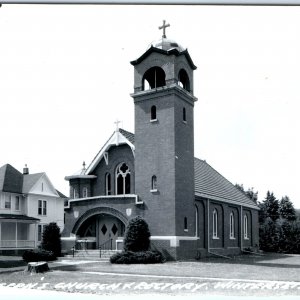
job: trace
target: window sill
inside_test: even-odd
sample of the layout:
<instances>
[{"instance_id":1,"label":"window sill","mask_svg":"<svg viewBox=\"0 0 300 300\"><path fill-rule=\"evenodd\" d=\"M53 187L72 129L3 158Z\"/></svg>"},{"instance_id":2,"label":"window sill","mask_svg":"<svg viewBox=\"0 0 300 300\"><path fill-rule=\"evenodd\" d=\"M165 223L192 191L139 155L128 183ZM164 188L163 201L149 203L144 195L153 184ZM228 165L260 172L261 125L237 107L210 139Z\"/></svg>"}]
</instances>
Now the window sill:
<instances>
[{"instance_id":1,"label":"window sill","mask_svg":"<svg viewBox=\"0 0 300 300\"><path fill-rule=\"evenodd\" d=\"M235 240L237 238L233 237L230 237L230 240Z\"/></svg>"},{"instance_id":2,"label":"window sill","mask_svg":"<svg viewBox=\"0 0 300 300\"><path fill-rule=\"evenodd\" d=\"M244 237L244 240L249 240L249 238L248 237Z\"/></svg>"},{"instance_id":3,"label":"window sill","mask_svg":"<svg viewBox=\"0 0 300 300\"><path fill-rule=\"evenodd\" d=\"M188 229L184 229L184 232L188 232Z\"/></svg>"},{"instance_id":4,"label":"window sill","mask_svg":"<svg viewBox=\"0 0 300 300\"><path fill-rule=\"evenodd\" d=\"M158 189L151 189L150 192L153 193L157 193L158 191Z\"/></svg>"},{"instance_id":5,"label":"window sill","mask_svg":"<svg viewBox=\"0 0 300 300\"><path fill-rule=\"evenodd\" d=\"M158 120L156 119L151 119L150 122L153 123L158 122Z\"/></svg>"},{"instance_id":6,"label":"window sill","mask_svg":"<svg viewBox=\"0 0 300 300\"><path fill-rule=\"evenodd\" d=\"M215 236L213 236L212 239L217 240L219 240L219 237Z\"/></svg>"},{"instance_id":7,"label":"window sill","mask_svg":"<svg viewBox=\"0 0 300 300\"><path fill-rule=\"evenodd\" d=\"M184 121L183 119L182 123L187 124L187 121Z\"/></svg>"}]
</instances>

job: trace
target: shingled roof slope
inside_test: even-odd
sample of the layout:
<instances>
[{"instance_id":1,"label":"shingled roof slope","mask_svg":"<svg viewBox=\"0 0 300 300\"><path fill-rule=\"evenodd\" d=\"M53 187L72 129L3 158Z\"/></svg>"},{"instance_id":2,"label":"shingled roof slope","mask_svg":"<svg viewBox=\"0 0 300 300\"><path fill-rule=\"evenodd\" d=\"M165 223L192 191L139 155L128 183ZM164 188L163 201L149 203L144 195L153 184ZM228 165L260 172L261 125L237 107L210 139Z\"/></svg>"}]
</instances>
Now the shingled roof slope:
<instances>
[{"instance_id":1,"label":"shingled roof slope","mask_svg":"<svg viewBox=\"0 0 300 300\"><path fill-rule=\"evenodd\" d=\"M134 134L125 130L121 128L119 128L119 132L126 138L128 139L130 143L134 144L135 138Z\"/></svg>"},{"instance_id":2,"label":"shingled roof slope","mask_svg":"<svg viewBox=\"0 0 300 300\"><path fill-rule=\"evenodd\" d=\"M3 165L0 169L0 191L18 193L22 193L23 175L22 173L21 173L9 164L5 164L7 165Z\"/></svg>"},{"instance_id":3,"label":"shingled roof slope","mask_svg":"<svg viewBox=\"0 0 300 300\"><path fill-rule=\"evenodd\" d=\"M29 192L31 189L36 183L45 173L37 173L33 174L28 174L24 175L23 184L23 193L29 193Z\"/></svg>"},{"instance_id":4,"label":"shingled roof slope","mask_svg":"<svg viewBox=\"0 0 300 300\"><path fill-rule=\"evenodd\" d=\"M242 205L258 209L258 206L248 197L241 191L237 188L229 181L219 173L207 163L204 161L196 158L194 159L195 177L195 194L202 197L226 202L235 204Z\"/></svg>"}]
</instances>

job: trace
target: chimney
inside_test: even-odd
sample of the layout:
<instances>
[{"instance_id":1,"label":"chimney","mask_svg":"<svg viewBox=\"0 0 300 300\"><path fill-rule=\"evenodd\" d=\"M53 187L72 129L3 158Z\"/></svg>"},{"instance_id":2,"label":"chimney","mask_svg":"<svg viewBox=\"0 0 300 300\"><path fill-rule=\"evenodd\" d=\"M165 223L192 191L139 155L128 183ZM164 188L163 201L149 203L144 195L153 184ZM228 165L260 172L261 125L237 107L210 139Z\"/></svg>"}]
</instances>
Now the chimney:
<instances>
[{"instance_id":1,"label":"chimney","mask_svg":"<svg viewBox=\"0 0 300 300\"><path fill-rule=\"evenodd\" d=\"M28 175L29 173L29 167L28 169L27 164L25 164L25 167L23 169L23 175Z\"/></svg>"}]
</instances>

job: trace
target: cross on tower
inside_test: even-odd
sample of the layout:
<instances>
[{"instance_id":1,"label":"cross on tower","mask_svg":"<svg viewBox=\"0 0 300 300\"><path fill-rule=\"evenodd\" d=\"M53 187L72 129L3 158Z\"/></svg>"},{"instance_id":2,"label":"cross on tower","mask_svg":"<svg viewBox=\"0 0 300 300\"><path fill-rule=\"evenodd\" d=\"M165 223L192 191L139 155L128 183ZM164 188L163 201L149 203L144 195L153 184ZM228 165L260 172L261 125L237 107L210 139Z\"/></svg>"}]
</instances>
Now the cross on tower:
<instances>
[{"instance_id":1,"label":"cross on tower","mask_svg":"<svg viewBox=\"0 0 300 300\"><path fill-rule=\"evenodd\" d=\"M166 22L167 21L163 20L163 25L158 27L160 28L158 29L163 29L163 33L162 38L166 38L166 28L171 26L169 25L171 24L166 24Z\"/></svg>"}]
</instances>

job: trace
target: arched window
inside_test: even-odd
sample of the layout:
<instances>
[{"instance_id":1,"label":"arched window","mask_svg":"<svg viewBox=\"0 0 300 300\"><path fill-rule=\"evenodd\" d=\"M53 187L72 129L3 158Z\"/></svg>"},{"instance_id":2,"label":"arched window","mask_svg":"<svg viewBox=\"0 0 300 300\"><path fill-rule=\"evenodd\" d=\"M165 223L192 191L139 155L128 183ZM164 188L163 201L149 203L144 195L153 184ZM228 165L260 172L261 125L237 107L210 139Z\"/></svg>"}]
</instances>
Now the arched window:
<instances>
[{"instance_id":1,"label":"arched window","mask_svg":"<svg viewBox=\"0 0 300 300\"><path fill-rule=\"evenodd\" d=\"M164 86L166 85L165 77L165 73L162 68L158 67L153 67L148 70L145 73L143 77L142 85L143 90L147 90L145 89L149 86L151 90L152 89Z\"/></svg>"},{"instance_id":2,"label":"arched window","mask_svg":"<svg viewBox=\"0 0 300 300\"><path fill-rule=\"evenodd\" d=\"M188 231L187 217L184 217L184 231Z\"/></svg>"},{"instance_id":3,"label":"arched window","mask_svg":"<svg viewBox=\"0 0 300 300\"><path fill-rule=\"evenodd\" d=\"M73 197L74 199L79 198L79 196L76 188L73 188Z\"/></svg>"},{"instance_id":4,"label":"arched window","mask_svg":"<svg viewBox=\"0 0 300 300\"><path fill-rule=\"evenodd\" d=\"M183 107L183 121L186 122L186 109L187 108Z\"/></svg>"},{"instance_id":5,"label":"arched window","mask_svg":"<svg viewBox=\"0 0 300 300\"><path fill-rule=\"evenodd\" d=\"M185 89L186 90L190 92L190 82L187 72L183 69L182 68L179 72L178 77L178 85Z\"/></svg>"},{"instance_id":6,"label":"arched window","mask_svg":"<svg viewBox=\"0 0 300 300\"><path fill-rule=\"evenodd\" d=\"M120 163L116 170L116 193L117 195L124 194L130 194L130 172L129 167L124 163Z\"/></svg>"},{"instance_id":7,"label":"arched window","mask_svg":"<svg viewBox=\"0 0 300 300\"><path fill-rule=\"evenodd\" d=\"M230 239L234 239L235 237L234 222L234 215L232 211L230 214Z\"/></svg>"},{"instance_id":8,"label":"arched window","mask_svg":"<svg viewBox=\"0 0 300 300\"><path fill-rule=\"evenodd\" d=\"M248 239L248 216L246 215L244 215L244 239Z\"/></svg>"},{"instance_id":9,"label":"arched window","mask_svg":"<svg viewBox=\"0 0 300 300\"><path fill-rule=\"evenodd\" d=\"M153 191L157 191L157 178L154 174L151 179L151 190Z\"/></svg>"},{"instance_id":10,"label":"arched window","mask_svg":"<svg viewBox=\"0 0 300 300\"><path fill-rule=\"evenodd\" d=\"M213 212L213 238L218 238L218 213L216 209L214 209Z\"/></svg>"},{"instance_id":11,"label":"arched window","mask_svg":"<svg viewBox=\"0 0 300 300\"><path fill-rule=\"evenodd\" d=\"M110 173L106 173L105 176L105 194L107 195L111 195L111 177Z\"/></svg>"},{"instance_id":12,"label":"arched window","mask_svg":"<svg viewBox=\"0 0 300 300\"><path fill-rule=\"evenodd\" d=\"M89 197L88 196L88 191L87 187L84 187L82 193L83 198Z\"/></svg>"},{"instance_id":13,"label":"arched window","mask_svg":"<svg viewBox=\"0 0 300 300\"><path fill-rule=\"evenodd\" d=\"M152 106L151 109L151 119L150 120L152 121L157 120L156 110L156 106Z\"/></svg>"}]
</instances>

